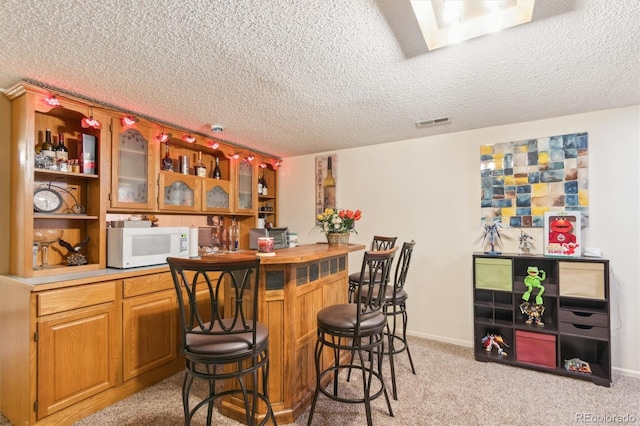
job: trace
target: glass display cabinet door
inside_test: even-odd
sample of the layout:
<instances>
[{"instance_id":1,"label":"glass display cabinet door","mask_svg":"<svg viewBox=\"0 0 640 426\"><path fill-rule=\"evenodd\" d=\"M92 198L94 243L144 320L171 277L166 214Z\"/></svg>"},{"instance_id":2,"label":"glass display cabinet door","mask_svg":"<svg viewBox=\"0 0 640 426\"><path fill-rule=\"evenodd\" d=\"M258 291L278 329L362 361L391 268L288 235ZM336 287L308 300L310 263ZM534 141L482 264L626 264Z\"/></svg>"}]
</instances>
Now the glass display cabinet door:
<instances>
[{"instance_id":1,"label":"glass display cabinet door","mask_svg":"<svg viewBox=\"0 0 640 426\"><path fill-rule=\"evenodd\" d=\"M237 163L237 193L236 212L242 212L253 213L255 209L256 204L254 188L257 185L254 185L255 171L255 166L249 161L244 160Z\"/></svg>"},{"instance_id":2,"label":"glass display cabinet door","mask_svg":"<svg viewBox=\"0 0 640 426\"><path fill-rule=\"evenodd\" d=\"M172 172L161 171L159 177L159 189L160 193L159 202L159 210L188 211L194 212L201 211L201 184L202 178L195 176Z\"/></svg>"},{"instance_id":3,"label":"glass display cabinet door","mask_svg":"<svg viewBox=\"0 0 640 426\"><path fill-rule=\"evenodd\" d=\"M223 180L213 179L205 179L203 182L203 188L202 201L203 199L202 211L217 213L231 213L232 190L231 187L231 182Z\"/></svg>"},{"instance_id":4,"label":"glass display cabinet door","mask_svg":"<svg viewBox=\"0 0 640 426\"><path fill-rule=\"evenodd\" d=\"M156 158L154 146L150 142L150 133L149 129L141 125L123 129L118 120L112 120L115 135L113 141L113 171L111 201L111 206L119 208L130 208L146 210L152 210L155 206L155 187L152 183L155 172L155 164L152 160Z\"/></svg>"}]
</instances>

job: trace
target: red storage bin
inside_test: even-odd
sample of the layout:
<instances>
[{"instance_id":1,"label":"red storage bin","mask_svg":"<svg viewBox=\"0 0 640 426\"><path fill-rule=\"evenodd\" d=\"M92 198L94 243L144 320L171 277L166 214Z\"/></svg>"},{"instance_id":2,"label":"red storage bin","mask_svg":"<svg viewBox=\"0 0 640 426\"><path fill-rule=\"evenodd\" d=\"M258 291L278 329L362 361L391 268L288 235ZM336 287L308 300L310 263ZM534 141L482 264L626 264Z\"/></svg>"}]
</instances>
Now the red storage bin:
<instances>
[{"instance_id":1,"label":"red storage bin","mask_svg":"<svg viewBox=\"0 0 640 426\"><path fill-rule=\"evenodd\" d=\"M547 334L517 330L515 331L516 356L516 361L526 363L552 368L556 368L556 336Z\"/></svg>"}]
</instances>

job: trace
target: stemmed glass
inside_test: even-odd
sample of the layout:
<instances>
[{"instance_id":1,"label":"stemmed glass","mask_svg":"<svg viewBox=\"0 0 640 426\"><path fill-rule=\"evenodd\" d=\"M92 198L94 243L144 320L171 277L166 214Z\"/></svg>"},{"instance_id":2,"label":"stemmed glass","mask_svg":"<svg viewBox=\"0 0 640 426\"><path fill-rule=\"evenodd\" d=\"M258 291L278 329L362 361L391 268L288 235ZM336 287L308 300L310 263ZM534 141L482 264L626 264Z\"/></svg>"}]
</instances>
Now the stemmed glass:
<instances>
[{"instance_id":1,"label":"stemmed glass","mask_svg":"<svg viewBox=\"0 0 640 426\"><path fill-rule=\"evenodd\" d=\"M34 229L33 241L42 249L42 264L38 267L33 268L36 269L45 269L49 268L48 259L48 253L49 245L60 240L63 234L63 230L59 229Z\"/></svg>"}]
</instances>

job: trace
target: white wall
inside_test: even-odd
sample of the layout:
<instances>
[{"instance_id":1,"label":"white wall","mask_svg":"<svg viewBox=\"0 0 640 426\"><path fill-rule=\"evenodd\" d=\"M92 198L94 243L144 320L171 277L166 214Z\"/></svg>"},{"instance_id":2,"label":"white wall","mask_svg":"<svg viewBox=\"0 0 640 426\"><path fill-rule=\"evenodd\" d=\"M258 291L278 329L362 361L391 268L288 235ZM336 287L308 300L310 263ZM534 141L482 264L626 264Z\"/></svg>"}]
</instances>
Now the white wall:
<instances>
[{"instance_id":1,"label":"white wall","mask_svg":"<svg viewBox=\"0 0 640 426\"><path fill-rule=\"evenodd\" d=\"M356 225L357 233L350 241L369 245L374 234L398 236L400 243L413 239L417 242L407 284L410 333L414 335L469 346L473 340L472 299L472 252L481 250L479 145L587 131L589 135L589 166L590 226L582 231L583 246L601 248L604 257L609 259L614 274L611 283L612 309L612 365L619 372L640 377L640 282L640 227L640 176L637 168L640 163L640 106L631 107L489 128L337 151L337 204L339 208L362 209L363 217ZM314 230L314 155L285 158L279 180L279 223L298 233L301 244L325 240L322 233ZM518 229L504 229L502 234L505 252L517 252ZM539 254L542 246L542 229L527 229L535 239L534 244ZM363 252L350 254L350 272L358 271Z\"/></svg>"}]
</instances>

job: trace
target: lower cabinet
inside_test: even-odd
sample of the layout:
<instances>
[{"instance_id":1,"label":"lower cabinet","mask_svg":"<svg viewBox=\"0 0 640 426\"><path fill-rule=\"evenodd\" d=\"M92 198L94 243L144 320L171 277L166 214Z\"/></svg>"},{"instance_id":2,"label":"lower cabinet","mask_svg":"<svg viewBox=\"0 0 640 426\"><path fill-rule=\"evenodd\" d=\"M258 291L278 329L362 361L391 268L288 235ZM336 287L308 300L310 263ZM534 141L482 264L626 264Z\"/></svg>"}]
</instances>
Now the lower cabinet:
<instances>
[{"instance_id":1,"label":"lower cabinet","mask_svg":"<svg viewBox=\"0 0 640 426\"><path fill-rule=\"evenodd\" d=\"M473 254L474 355L476 360L498 362L588 380L598 385L611 386L611 377L609 283L609 261L605 259L583 258L556 258L528 255L496 255Z\"/></svg>"},{"instance_id":2,"label":"lower cabinet","mask_svg":"<svg viewBox=\"0 0 640 426\"><path fill-rule=\"evenodd\" d=\"M154 271L140 276L125 272L117 274L118 279L101 281L84 279L52 283L47 290L39 290L38 286L25 285L18 280L0 277L0 316L3 324L0 328L0 341L4 343L0 355L0 411L14 424L26 425L39 424L70 424L182 370L185 364L179 352L178 315L177 300L170 273Z\"/></svg>"},{"instance_id":3,"label":"lower cabinet","mask_svg":"<svg viewBox=\"0 0 640 426\"><path fill-rule=\"evenodd\" d=\"M116 328L116 304L113 302L93 307L71 311L59 316L53 316L38 323L38 383L37 392L38 396L36 408L38 419L42 418L115 386L116 382L116 359L113 355L116 349L116 338L118 334Z\"/></svg>"}]
</instances>

